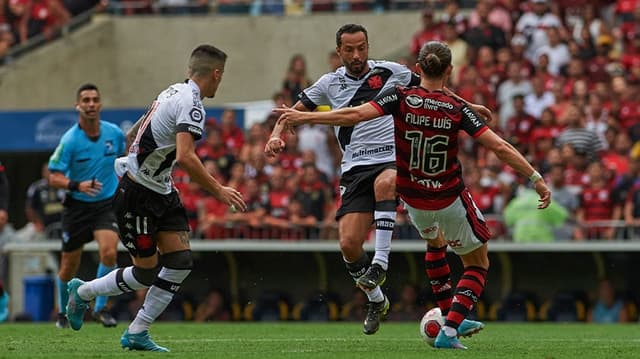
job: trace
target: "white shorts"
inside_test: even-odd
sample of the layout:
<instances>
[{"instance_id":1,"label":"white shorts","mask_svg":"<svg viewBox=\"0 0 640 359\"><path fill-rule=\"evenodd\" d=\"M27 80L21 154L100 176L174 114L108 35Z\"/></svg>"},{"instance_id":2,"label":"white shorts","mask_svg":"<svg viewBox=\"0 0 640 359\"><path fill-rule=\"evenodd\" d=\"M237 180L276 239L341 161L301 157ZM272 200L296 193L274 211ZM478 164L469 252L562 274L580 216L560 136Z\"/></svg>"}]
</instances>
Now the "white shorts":
<instances>
[{"instance_id":1,"label":"white shorts","mask_svg":"<svg viewBox=\"0 0 640 359\"><path fill-rule=\"evenodd\" d=\"M408 212L410 219L419 232L422 238L427 240L436 239L440 229L443 233L444 239L456 254L461 255L467 254L480 247L490 239L491 235L483 216L474 202L469 192L465 189L460 195L452 204L445 208L437 210L426 210L414 208L405 203L404 205Z\"/></svg>"}]
</instances>

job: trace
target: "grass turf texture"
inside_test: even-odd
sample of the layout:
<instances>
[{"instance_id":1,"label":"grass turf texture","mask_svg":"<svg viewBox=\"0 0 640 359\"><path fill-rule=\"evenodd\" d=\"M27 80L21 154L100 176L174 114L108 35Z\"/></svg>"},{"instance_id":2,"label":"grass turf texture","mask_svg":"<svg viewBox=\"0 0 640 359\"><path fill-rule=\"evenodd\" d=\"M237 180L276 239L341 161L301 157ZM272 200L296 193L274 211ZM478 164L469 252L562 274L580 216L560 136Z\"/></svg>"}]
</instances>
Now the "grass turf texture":
<instances>
[{"instance_id":1,"label":"grass turf texture","mask_svg":"<svg viewBox=\"0 0 640 359\"><path fill-rule=\"evenodd\" d=\"M563 324L518 324L488 323L483 331L472 338L463 338L462 342L470 348L466 351L438 350L427 346L422 340L418 331L418 323L383 323L377 335L366 336L361 333L361 325L356 323L336 323L322 324L300 323L231 323L215 324L157 323L152 326L151 335L158 344L170 348L171 353L132 352L121 349L119 339L126 326L121 322L117 328L105 328L93 323L87 323L78 333L69 329L61 330L54 327L54 323L41 324L0 324L0 358L146 358L160 356L183 358L258 358L262 359L279 358L364 358L368 359L379 358L389 359L402 358L575 358L640 358L640 328L637 324L617 325Z\"/></svg>"}]
</instances>

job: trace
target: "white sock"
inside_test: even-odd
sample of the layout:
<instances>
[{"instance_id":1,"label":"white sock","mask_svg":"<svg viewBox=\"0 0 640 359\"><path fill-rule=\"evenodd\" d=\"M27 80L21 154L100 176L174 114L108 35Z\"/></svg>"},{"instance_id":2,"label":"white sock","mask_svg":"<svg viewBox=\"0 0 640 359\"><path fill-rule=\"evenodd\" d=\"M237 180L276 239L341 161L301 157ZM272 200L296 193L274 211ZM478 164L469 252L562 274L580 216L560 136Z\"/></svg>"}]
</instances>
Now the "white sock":
<instances>
[{"instance_id":1,"label":"white sock","mask_svg":"<svg viewBox=\"0 0 640 359\"><path fill-rule=\"evenodd\" d=\"M380 287L376 286L375 288L371 290L367 290L363 289L363 290L367 296L370 302L382 302L384 299L384 295Z\"/></svg>"},{"instance_id":2,"label":"white sock","mask_svg":"<svg viewBox=\"0 0 640 359\"><path fill-rule=\"evenodd\" d=\"M375 239L375 254L372 263L377 263L386 271L388 268L389 255L391 248L391 242L395 223L396 213L395 211L376 211L374 213L374 220L376 224Z\"/></svg>"},{"instance_id":3,"label":"white sock","mask_svg":"<svg viewBox=\"0 0 640 359\"><path fill-rule=\"evenodd\" d=\"M104 276L85 283L78 288L78 293L81 298L87 301L90 301L98 296L111 296L118 295L130 291L129 288L132 290L147 288L148 287L138 282L133 275L133 266L115 269ZM121 273L125 286L121 288L118 282L119 273Z\"/></svg>"},{"instance_id":4,"label":"white sock","mask_svg":"<svg viewBox=\"0 0 640 359\"><path fill-rule=\"evenodd\" d=\"M135 318L130 325L128 329L130 334L136 334L148 330L150 325L166 308L173 298L174 294L179 290L181 284L191 271L189 270L182 270L163 267L158 275L158 279L149 289L145 297L144 303L138 312Z\"/></svg>"}]
</instances>

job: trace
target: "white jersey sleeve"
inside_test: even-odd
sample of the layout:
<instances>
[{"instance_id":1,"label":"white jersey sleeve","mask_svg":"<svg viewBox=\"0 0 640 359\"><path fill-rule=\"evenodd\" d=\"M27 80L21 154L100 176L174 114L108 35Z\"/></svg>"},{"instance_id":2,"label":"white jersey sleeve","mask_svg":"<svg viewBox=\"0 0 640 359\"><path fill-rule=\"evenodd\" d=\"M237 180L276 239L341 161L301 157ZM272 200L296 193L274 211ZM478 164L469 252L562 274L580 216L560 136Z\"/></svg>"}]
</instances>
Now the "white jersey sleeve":
<instances>
[{"instance_id":1,"label":"white jersey sleeve","mask_svg":"<svg viewBox=\"0 0 640 359\"><path fill-rule=\"evenodd\" d=\"M180 94L180 99L176 104L175 110L176 112L175 116L176 120L176 132L189 132L194 138L194 140L198 140L203 137L204 129L204 124L205 112L202 106L202 104L199 98L196 99L190 92L185 91Z\"/></svg>"},{"instance_id":2,"label":"white jersey sleeve","mask_svg":"<svg viewBox=\"0 0 640 359\"><path fill-rule=\"evenodd\" d=\"M328 92L329 85L334 77L332 76L332 72L324 75L319 79L312 85L306 89L301 92L299 96L301 102L307 109L311 110L315 110L317 106L322 105L329 104L330 102L327 96Z\"/></svg>"}]
</instances>

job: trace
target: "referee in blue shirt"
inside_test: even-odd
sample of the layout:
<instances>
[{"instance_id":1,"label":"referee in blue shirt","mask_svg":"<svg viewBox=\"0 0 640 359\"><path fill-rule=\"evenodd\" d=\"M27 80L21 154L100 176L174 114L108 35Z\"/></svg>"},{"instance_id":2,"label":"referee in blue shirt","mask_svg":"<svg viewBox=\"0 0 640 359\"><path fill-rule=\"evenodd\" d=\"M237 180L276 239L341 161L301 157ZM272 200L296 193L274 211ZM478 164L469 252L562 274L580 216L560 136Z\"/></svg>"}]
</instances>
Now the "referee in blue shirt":
<instances>
[{"instance_id":1,"label":"referee in blue shirt","mask_svg":"<svg viewBox=\"0 0 640 359\"><path fill-rule=\"evenodd\" d=\"M56 326L60 328L67 328L66 306L68 299L67 282L75 276L80 264L83 246L94 239L98 242L100 262L97 272L97 277L104 276L116 267L117 245L119 239L117 222L111 203L119 182L114 167L115 159L125 153L125 137L120 128L113 124L100 120L101 100L98 88L92 84L86 84L77 89L76 108L79 114L79 121L63 135L57 148L50 158L48 166L50 171L49 180L51 186L69 190L65 200L62 218L63 230L63 237L61 258L57 281L59 311ZM95 303L93 317L107 327L116 326L116 321L105 309L108 297L97 297Z\"/></svg>"}]
</instances>

